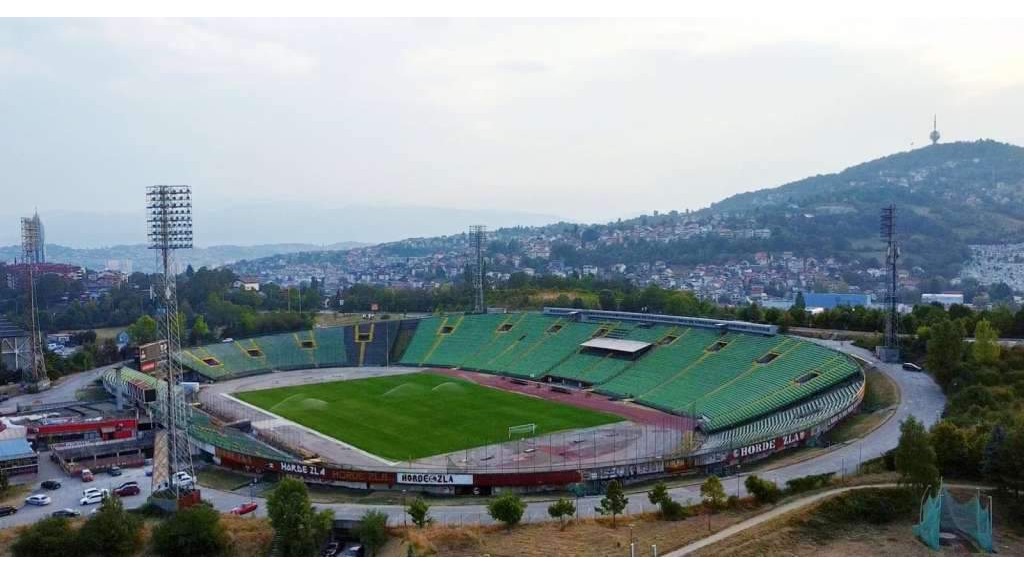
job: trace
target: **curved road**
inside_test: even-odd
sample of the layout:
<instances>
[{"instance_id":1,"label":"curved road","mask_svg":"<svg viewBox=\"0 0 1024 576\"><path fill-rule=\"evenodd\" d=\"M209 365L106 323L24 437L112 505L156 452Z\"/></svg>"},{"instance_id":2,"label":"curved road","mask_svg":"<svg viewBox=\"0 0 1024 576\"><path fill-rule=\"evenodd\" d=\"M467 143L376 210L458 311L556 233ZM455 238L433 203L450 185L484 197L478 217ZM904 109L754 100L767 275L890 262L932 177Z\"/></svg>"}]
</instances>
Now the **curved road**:
<instances>
[{"instance_id":1,"label":"curved road","mask_svg":"<svg viewBox=\"0 0 1024 576\"><path fill-rule=\"evenodd\" d=\"M757 473L779 484L793 478L831 472L842 474L854 473L860 462L876 458L895 447L898 443L900 423L908 416L912 415L929 427L939 419L945 405L945 397L930 376L922 372L905 372L899 364L892 365L876 363L877 367L899 385L901 401L893 417L864 438L852 441L819 456ZM488 524L492 522L483 504L437 505L431 507L431 516L438 522L449 524L473 523ZM25 508L13 517L0 518L0 527L30 522L60 507L75 507L80 493L80 481L72 478L61 492L69 493L56 499L53 505L41 508ZM406 518L402 505L340 504L317 504L321 508L332 508L337 518L356 519L369 509L386 512L392 525L401 525ZM248 496L203 487L203 497L219 509L225 511L249 500ZM684 503L700 502L699 481L688 485L673 487L669 491L673 498ZM548 521L547 508L551 500L529 501L523 522ZM859 356L872 363L869 352L853 347L849 342L814 340L820 344ZM627 513L639 513L650 507L643 492L630 495ZM728 493L746 494L741 481L745 474L721 478ZM591 515L601 496L579 498L578 507L581 515ZM127 471L123 479L109 479L105 484L117 484L116 480L124 480L141 476L142 471ZM266 515L264 498L255 498L259 506L254 515ZM139 478L144 494L135 498L141 499L149 489L147 478ZM64 388L63 384L54 391Z\"/></svg>"}]
</instances>

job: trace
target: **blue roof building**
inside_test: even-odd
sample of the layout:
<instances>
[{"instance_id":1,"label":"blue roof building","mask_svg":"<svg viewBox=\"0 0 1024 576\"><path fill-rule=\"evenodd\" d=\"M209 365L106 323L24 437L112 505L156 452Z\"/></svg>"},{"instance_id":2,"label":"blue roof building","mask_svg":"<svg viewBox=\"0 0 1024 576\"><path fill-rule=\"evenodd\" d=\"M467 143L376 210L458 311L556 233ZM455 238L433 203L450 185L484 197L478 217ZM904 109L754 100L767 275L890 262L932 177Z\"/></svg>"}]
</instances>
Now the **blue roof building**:
<instances>
[{"instance_id":1,"label":"blue roof building","mask_svg":"<svg viewBox=\"0 0 1024 576\"><path fill-rule=\"evenodd\" d=\"M5 440L0 440L0 472L8 476L13 476L19 474L36 474L38 470L38 456L27 441L23 437Z\"/></svg>"},{"instance_id":2,"label":"blue roof building","mask_svg":"<svg viewBox=\"0 0 1024 576\"><path fill-rule=\"evenodd\" d=\"M862 294L820 293L807 292L803 294L806 308L822 308L827 310L842 306L854 307L859 306L868 307L872 307L872 299L870 295Z\"/></svg>"}]
</instances>

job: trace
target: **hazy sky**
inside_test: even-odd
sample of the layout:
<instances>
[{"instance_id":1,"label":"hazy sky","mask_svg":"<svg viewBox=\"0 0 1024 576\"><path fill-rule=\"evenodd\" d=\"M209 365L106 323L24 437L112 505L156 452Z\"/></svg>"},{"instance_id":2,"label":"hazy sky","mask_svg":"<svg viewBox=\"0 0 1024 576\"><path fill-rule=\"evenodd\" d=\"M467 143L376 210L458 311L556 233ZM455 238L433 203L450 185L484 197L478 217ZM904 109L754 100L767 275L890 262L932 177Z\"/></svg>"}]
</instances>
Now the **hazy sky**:
<instances>
[{"instance_id":1,"label":"hazy sky","mask_svg":"<svg viewBox=\"0 0 1024 576\"><path fill-rule=\"evenodd\" d=\"M352 204L423 205L536 212L585 221L602 221L654 210L698 208L729 195L843 167L925 143L934 112L945 141L991 138L1024 145L1024 27L1020 21L865 21L847 22L644 20L7 20L0 21L0 105L3 115L0 145L0 215L30 211L135 211L141 207L143 187L156 183L190 183L195 188L197 210L221 210L247 200L336 208Z\"/></svg>"}]
</instances>

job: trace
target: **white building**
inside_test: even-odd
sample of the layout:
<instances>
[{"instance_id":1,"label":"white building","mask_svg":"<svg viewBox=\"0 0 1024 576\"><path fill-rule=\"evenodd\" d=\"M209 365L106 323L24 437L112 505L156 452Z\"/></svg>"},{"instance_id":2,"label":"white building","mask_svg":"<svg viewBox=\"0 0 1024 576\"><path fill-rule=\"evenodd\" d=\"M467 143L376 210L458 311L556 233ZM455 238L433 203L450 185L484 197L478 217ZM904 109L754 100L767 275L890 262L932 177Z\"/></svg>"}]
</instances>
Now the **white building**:
<instances>
[{"instance_id":1,"label":"white building","mask_svg":"<svg viewBox=\"0 0 1024 576\"><path fill-rule=\"evenodd\" d=\"M948 309L951 306L955 304L964 305L964 297L962 293L948 293L932 294L926 293L921 296L921 304L928 304L937 303Z\"/></svg>"}]
</instances>

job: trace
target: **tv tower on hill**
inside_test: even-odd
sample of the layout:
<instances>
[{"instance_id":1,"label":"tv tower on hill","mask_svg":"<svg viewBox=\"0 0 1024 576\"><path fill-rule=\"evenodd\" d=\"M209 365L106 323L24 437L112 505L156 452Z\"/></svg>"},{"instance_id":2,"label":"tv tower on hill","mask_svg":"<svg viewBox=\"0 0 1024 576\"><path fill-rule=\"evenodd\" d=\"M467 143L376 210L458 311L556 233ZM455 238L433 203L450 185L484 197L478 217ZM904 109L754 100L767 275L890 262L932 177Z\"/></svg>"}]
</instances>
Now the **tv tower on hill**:
<instances>
[{"instance_id":1,"label":"tv tower on hill","mask_svg":"<svg viewBox=\"0 0 1024 576\"><path fill-rule=\"evenodd\" d=\"M933 145L938 143L940 137L940 133L937 129L937 115L933 117L933 129L930 134L929 137Z\"/></svg>"}]
</instances>

